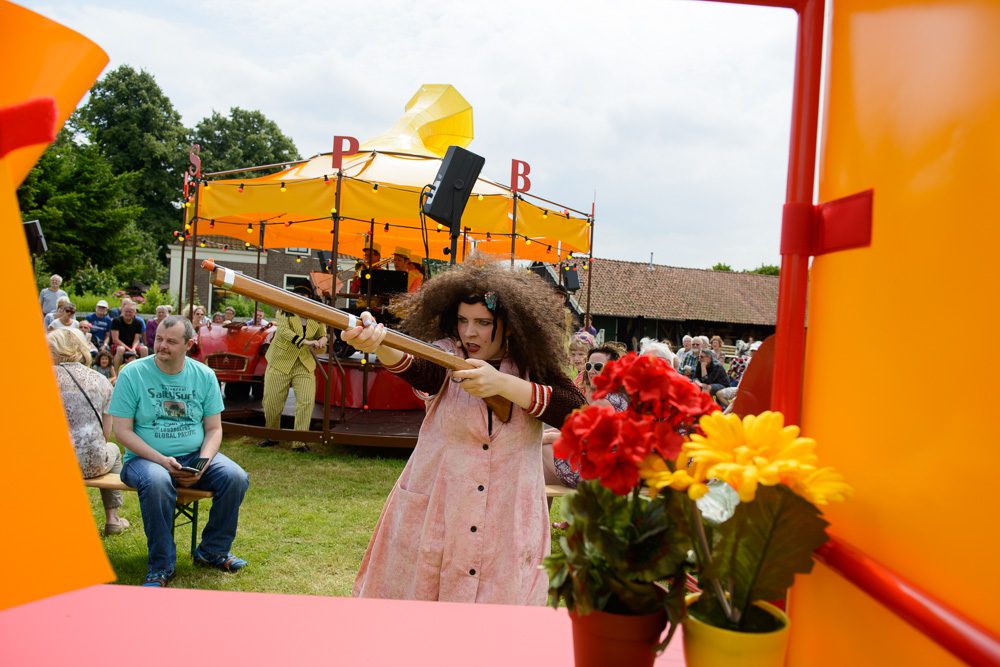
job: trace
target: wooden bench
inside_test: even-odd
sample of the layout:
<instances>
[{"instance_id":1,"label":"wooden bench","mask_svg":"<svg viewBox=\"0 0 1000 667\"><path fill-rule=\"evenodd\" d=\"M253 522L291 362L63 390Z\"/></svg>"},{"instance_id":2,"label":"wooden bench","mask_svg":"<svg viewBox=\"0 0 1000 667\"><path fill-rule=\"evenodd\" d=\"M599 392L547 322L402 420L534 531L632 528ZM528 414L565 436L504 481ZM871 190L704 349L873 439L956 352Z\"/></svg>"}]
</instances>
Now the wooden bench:
<instances>
[{"instance_id":1,"label":"wooden bench","mask_svg":"<svg viewBox=\"0 0 1000 667\"><path fill-rule=\"evenodd\" d=\"M173 527L175 532L177 525L184 525L189 522L192 526L191 543L191 553L193 558L197 545L199 500L212 498L214 494L210 491L186 488L178 488ZM125 485L117 473L108 473L99 477L84 480L85 487L107 490L114 490L135 492L136 488Z\"/></svg>"},{"instance_id":2,"label":"wooden bench","mask_svg":"<svg viewBox=\"0 0 1000 667\"><path fill-rule=\"evenodd\" d=\"M551 499L565 495L574 491L574 489L560 485L549 484L551 485L546 485L546 496L551 502Z\"/></svg>"}]
</instances>

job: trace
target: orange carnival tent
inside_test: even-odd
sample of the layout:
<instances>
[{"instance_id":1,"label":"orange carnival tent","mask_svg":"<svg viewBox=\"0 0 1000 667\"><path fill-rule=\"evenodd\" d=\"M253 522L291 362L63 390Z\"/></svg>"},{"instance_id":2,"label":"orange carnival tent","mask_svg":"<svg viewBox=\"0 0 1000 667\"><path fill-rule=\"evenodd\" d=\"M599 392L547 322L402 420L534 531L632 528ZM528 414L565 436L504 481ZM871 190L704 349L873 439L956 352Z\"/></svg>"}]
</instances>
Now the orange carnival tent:
<instances>
[{"instance_id":1,"label":"orange carnival tent","mask_svg":"<svg viewBox=\"0 0 1000 667\"><path fill-rule=\"evenodd\" d=\"M369 240L380 245L384 257L400 246L409 250L414 258L449 259L444 249L450 246L449 232L431 220L426 222L426 245L420 213L421 189L433 182L449 145L468 146L473 138L471 105L450 85L423 85L407 104L404 115L391 130L362 144L356 154L344 157L342 169L335 169L331 153L320 154L265 177L201 180L188 210L191 233L229 236L262 248L305 247L360 257ZM476 245L481 252L532 260L555 263L573 253L590 253L592 219L587 214L520 193L483 177L478 179L463 215L464 239L459 239L459 260Z\"/></svg>"}]
</instances>

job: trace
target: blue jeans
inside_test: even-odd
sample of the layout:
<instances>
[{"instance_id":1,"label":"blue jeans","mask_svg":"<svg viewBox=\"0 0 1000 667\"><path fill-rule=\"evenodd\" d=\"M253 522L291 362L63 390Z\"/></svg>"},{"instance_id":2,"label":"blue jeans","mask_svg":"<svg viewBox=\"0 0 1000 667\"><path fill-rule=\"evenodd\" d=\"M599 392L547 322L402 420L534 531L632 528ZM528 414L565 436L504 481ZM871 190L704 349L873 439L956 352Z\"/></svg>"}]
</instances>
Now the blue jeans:
<instances>
[{"instance_id":1,"label":"blue jeans","mask_svg":"<svg viewBox=\"0 0 1000 667\"><path fill-rule=\"evenodd\" d=\"M173 536L173 517L177 491L167 470L158 464L140 457L133 457L125 465L120 475L124 483L137 489L148 549L148 567L151 572L173 572L176 561L176 547ZM239 510L249 484L249 476L239 465L221 453L217 453L193 488L214 491L214 496L208 522L205 526L199 548L203 555L228 554L237 532ZM190 454L174 457L182 465L190 465L201 455L198 450Z\"/></svg>"}]
</instances>

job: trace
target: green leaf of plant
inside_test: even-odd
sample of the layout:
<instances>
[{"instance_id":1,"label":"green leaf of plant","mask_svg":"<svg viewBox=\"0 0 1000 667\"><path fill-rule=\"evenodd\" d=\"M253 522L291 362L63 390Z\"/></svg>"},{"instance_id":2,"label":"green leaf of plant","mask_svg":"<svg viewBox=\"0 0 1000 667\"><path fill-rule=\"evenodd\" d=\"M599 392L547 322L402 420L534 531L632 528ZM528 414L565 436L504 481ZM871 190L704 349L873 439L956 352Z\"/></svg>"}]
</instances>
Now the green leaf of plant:
<instances>
[{"instance_id":1,"label":"green leaf of plant","mask_svg":"<svg viewBox=\"0 0 1000 667\"><path fill-rule=\"evenodd\" d=\"M714 537L719 540L713 550L713 568L709 575L719 577L724 585L731 580L733 586L732 599L735 607L741 611L741 617L746 618L747 609L754 601L781 599L793 582L795 573L809 573L813 565L813 552L828 539L824 528L829 524L821 516L817 508L782 485L759 487L754 501L740 504L732 518L716 528Z\"/></svg>"}]
</instances>

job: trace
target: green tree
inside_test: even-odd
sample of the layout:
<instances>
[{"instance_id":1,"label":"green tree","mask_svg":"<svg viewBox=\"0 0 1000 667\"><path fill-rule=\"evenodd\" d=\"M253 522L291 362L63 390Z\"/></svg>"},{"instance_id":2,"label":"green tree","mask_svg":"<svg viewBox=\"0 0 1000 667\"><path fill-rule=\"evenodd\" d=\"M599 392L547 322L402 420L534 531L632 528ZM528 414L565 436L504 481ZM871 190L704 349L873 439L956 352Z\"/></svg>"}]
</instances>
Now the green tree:
<instances>
[{"instance_id":1,"label":"green tree","mask_svg":"<svg viewBox=\"0 0 1000 667\"><path fill-rule=\"evenodd\" d=\"M762 265L752 270L746 271L750 273L773 276L779 276L780 272L779 266L775 265L762 264Z\"/></svg>"},{"instance_id":2,"label":"green tree","mask_svg":"<svg viewBox=\"0 0 1000 667\"><path fill-rule=\"evenodd\" d=\"M219 171L299 160L299 154L292 140L283 133L275 122L269 119L260 111L232 107L228 117L215 111L208 117L201 120L190 134L190 143L201 145L200 155L206 171ZM249 178L264 172L249 172L241 176Z\"/></svg>"},{"instance_id":3,"label":"green tree","mask_svg":"<svg viewBox=\"0 0 1000 667\"><path fill-rule=\"evenodd\" d=\"M90 98L80 111L84 129L110 164L114 174L136 173L130 187L136 200L145 209L141 226L152 234L162 252L172 239L171 232L178 226L181 216L178 206L181 195L183 172L187 162L186 130L170 100L162 91L151 74L123 65L104 76L90 91Z\"/></svg>"},{"instance_id":4,"label":"green tree","mask_svg":"<svg viewBox=\"0 0 1000 667\"><path fill-rule=\"evenodd\" d=\"M731 266L727 264L723 263L718 263L712 266L711 270L716 271L728 272L732 272L733 270Z\"/></svg>"},{"instance_id":5,"label":"green tree","mask_svg":"<svg viewBox=\"0 0 1000 667\"><path fill-rule=\"evenodd\" d=\"M134 174L116 174L95 144L80 144L72 137L76 126L71 122L45 152L18 190L19 203L25 219L39 219L49 248L44 262L48 269L69 277L87 266L90 259L97 259L105 269L140 248L119 243L121 230L135 224L143 209L136 204L130 192Z\"/></svg>"}]
</instances>

